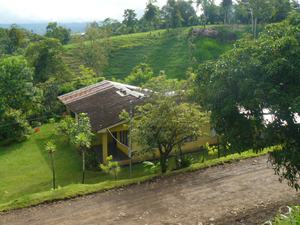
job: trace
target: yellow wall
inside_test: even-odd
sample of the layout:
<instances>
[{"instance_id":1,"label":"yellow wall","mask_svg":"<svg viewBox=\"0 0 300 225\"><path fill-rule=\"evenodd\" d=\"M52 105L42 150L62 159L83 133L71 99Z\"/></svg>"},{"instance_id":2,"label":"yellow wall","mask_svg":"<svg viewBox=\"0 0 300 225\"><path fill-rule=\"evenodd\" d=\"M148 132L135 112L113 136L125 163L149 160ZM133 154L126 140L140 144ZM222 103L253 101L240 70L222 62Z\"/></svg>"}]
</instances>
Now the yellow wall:
<instances>
[{"instance_id":1,"label":"yellow wall","mask_svg":"<svg viewBox=\"0 0 300 225\"><path fill-rule=\"evenodd\" d=\"M211 135L210 125L208 124L201 128L203 135L202 137L198 137L196 141L186 142L182 148L182 152L185 153L196 151L200 149L200 146L205 145L207 141L210 145L213 144L217 144L217 138L212 138ZM124 128L123 124L119 125L115 126L117 127L110 128L111 133L116 132L117 132L117 138L120 142L120 131L128 130L128 128ZM118 142L117 147L122 150L125 154L129 155L129 151L128 148ZM108 131L107 130L106 136L107 134L107 143L112 143L113 138L112 137ZM101 138L102 138L99 142L95 143L92 144L94 145L105 143L103 143L103 139L102 137L105 133L101 133L100 135L98 132L97 136ZM132 150L137 151L138 151L142 148L138 147L134 141L132 144ZM139 162L141 157L134 157L132 162ZM129 159L121 162L120 165L125 165L129 163ZM156 156L158 159L159 155L157 152ZM172 155L174 154L174 150L171 154ZM128 143L129 145L129 141L128 139Z\"/></svg>"},{"instance_id":2,"label":"yellow wall","mask_svg":"<svg viewBox=\"0 0 300 225\"><path fill-rule=\"evenodd\" d=\"M92 142L92 146L97 145L102 145L102 135L103 134L94 132L94 134L98 137L98 141L93 143Z\"/></svg>"}]
</instances>

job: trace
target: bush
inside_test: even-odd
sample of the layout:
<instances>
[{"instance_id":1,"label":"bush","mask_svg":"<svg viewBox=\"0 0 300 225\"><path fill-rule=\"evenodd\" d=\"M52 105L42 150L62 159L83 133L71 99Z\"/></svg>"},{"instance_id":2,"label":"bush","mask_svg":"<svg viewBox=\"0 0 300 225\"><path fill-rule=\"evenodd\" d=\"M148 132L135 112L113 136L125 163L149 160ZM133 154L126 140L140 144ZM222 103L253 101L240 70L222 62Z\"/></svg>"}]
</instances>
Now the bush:
<instances>
[{"instance_id":1,"label":"bush","mask_svg":"<svg viewBox=\"0 0 300 225\"><path fill-rule=\"evenodd\" d=\"M92 152L86 156L86 165L89 169L94 170L99 170L100 168L99 169L99 164L96 153L94 152Z\"/></svg>"},{"instance_id":2,"label":"bush","mask_svg":"<svg viewBox=\"0 0 300 225\"><path fill-rule=\"evenodd\" d=\"M177 169L181 168L185 168L190 166L194 161L194 159L190 154L184 155L181 154L183 153L178 153L176 149L175 151L175 161Z\"/></svg>"},{"instance_id":3,"label":"bush","mask_svg":"<svg viewBox=\"0 0 300 225\"><path fill-rule=\"evenodd\" d=\"M31 128L28 123L25 119L27 119L25 117L20 110L17 110L9 108L5 112L0 120L0 124L4 124L2 125L9 124L6 126L1 127L0 132L0 141L7 139L9 139L15 141L22 141L26 140L31 129Z\"/></svg>"}]
</instances>

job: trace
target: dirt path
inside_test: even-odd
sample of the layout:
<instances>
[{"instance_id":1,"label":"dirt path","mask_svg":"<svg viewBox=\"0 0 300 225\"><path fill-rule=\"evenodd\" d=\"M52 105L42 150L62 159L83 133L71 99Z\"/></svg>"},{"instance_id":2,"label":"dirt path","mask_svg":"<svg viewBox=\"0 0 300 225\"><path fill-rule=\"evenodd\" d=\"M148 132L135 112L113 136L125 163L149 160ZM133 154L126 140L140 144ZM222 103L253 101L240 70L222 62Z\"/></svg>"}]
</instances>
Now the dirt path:
<instances>
[{"instance_id":1,"label":"dirt path","mask_svg":"<svg viewBox=\"0 0 300 225\"><path fill-rule=\"evenodd\" d=\"M267 167L267 155L240 162L213 167L205 170L158 179L144 183L110 191L103 193L99 193L74 199L47 204L0 214L0 224L56 224L149 224L193 224L197 225L204 224L252 224L261 223L262 220L272 218L281 206L292 202L300 204L299 197L296 192L285 184L279 182L273 170Z\"/></svg>"}]
</instances>

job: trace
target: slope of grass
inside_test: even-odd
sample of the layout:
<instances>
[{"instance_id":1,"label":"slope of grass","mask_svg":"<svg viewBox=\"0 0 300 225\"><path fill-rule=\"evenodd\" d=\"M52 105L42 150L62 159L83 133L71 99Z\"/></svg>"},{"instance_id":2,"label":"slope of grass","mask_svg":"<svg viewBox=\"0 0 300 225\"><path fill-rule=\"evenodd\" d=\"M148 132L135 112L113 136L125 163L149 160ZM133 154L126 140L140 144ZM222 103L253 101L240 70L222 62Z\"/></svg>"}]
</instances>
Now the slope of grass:
<instances>
[{"instance_id":1,"label":"slope of grass","mask_svg":"<svg viewBox=\"0 0 300 225\"><path fill-rule=\"evenodd\" d=\"M41 125L41 131L32 135L26 142L19 143L15 143L8 147L2 147L0 142L0 179L1 183L0 190L0 211L29 206L38 204L43 202L74 197L132 183L143 181L154 176L148 172L144 172L143 164L135 164L132 168L132 180L129 180L129 166L123 167L118 176L118 181L113 181L114 177L108 174L102 172L86 171L85 178L85 184L81 184L82 174L82 160L68 144L58 142L57 137L54 136L53 131L54 125L50 124ZM172 172L173 173L196 170L216 164L243 158L253 157L261 154L265 154L271 149L267 149L257 155L251 151L240 154L236 154L217 159L216 156L209 156L205 153L205 162L201 164L200 160L202 153L193 153L196 163L185 169ZM49 154L45 151L44 142L50 139L55 139L57 142L57 150L54 154L54 160L56 175L56 184L63 187L54 191L50 191L52 187L52 173L51 160ZM174 164L173 159L169 159L170 170Z\"/></svg>"},{"instance_id":2,"label":"slope of grass","mask_svg":"<svg viewBox=\"0 0 300 225\"><path fill-rule=\"evenodd\" d=\"M73 184L79 184L82 180L82 158L66 143L61 143L53 133L54 126L51 124L46 124L41 126L41 131L32 135L27 141L20 143L15 143L8 147L0 147L0 179L1 183L0 188L0 204L2 204L25 195L47 191L49 191L52 187L52 168L50 155L45 150L45 146L44 142L50 139L56 140L57 150L54 154L54 163L56 174L56 185L62 187ZM93 184L114 179L113 177L105 173L101 172L86 171L85 178L85 184ZM129 177L128 167L124 167L118 178L120 179L124 179ZM132 175L133 178L139 176L137 169ZM142 165L136 165L137 168L142 168Z\"/></svg>"},{"instance_id":3,"label":"slope of grass","mask_svg":"<svg viewBox=\"0 0 300 225\"><path fill-rule=\"evenodd\" d=\"M146 54L147 58L147 62L151 68L159 68L154 70L154 75L157 76L160 70L164 70L168 78L173 78L184 79L188 66L170 67L172 66L189 63L189 49L188 44L189 38L188 33L189 27L180 28L180 39L178 45L178 35L179 29L175 29L173 36L170 28L169 36L168 38L167 30L160 30L152 31L152 34L148 33L138 33L126 35L111 37L111 55L109 56L108 65L104 70L104 75L107 80L111 80L112 77L123 80L129 75L132 68L141 62L145 62L144 57ZM195 43L196 49L191 56L196 58L197 62L201 63L201 61L215 59L219 58L225 52L233 48L234 41L224 41L219 39L203 38L195 38ZM76 48L76 44L72 44L65 47L71 52L72 48ZM69 65L69 68L75 73L77 73L76 69ZM197 69L198 65L196 64L192 68ZM73 62L70 59L69 62Z\"/></svg>"}]
</instances>

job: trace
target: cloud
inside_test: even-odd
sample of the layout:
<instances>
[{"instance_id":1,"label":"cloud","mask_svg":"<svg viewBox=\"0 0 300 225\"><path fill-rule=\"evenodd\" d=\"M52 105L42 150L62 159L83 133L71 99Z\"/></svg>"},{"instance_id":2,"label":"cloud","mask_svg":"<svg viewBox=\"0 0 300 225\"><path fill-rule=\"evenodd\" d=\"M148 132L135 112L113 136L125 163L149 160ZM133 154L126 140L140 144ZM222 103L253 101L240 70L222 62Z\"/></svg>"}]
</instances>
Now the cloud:
<instances>
[{"instance_id":1,"label":"cloud","mask_svg":"<svg viewBox=\"0 0 300 225\"><path fill-rule=\"evenodd\" d=\"M0 0L0 23L10 24L15 23L21 24L32 23L46 23L55 21L60 23L67 22L81 22L98 21L103 20L108 17L122 21L125 8L126 9L135 9L138 19L143 15L147 0L142 1L132 0L90 0L79 1L69 0L54 0L50 1L32 0ZM157 5L161 7L166 4L167 0L158 0Z\"/></svg>"}]
</instances>

